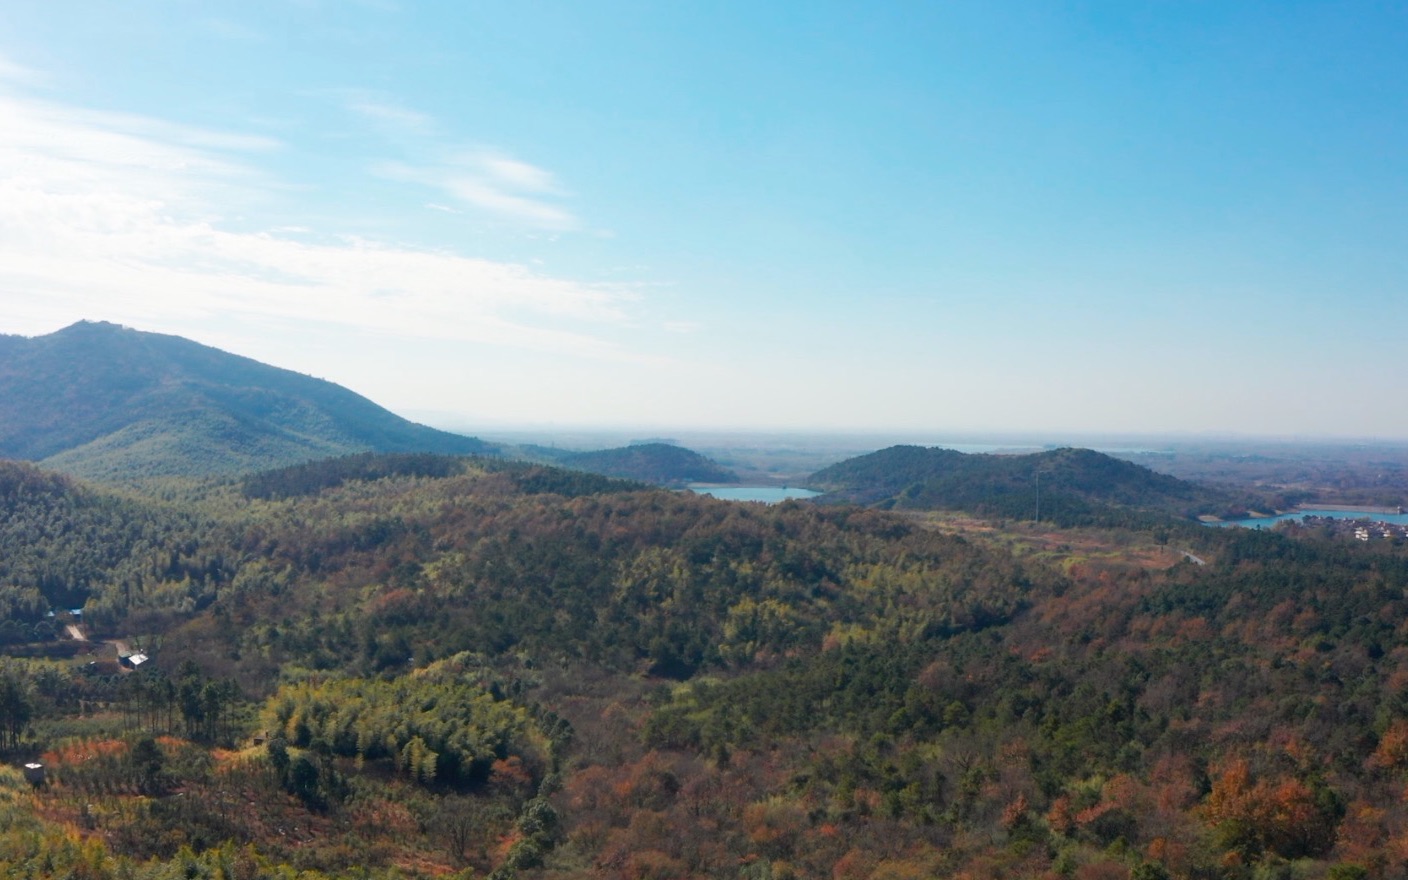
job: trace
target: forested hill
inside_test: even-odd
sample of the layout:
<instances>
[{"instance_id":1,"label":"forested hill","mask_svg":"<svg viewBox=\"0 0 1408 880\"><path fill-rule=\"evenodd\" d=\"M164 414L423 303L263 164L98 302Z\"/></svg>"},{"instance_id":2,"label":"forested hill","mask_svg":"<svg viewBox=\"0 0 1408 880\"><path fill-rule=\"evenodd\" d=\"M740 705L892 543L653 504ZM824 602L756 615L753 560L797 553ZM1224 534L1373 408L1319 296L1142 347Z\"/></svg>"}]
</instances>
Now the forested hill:
<instances>
[{"instance_id":1,"label":"forested hill","mask_svg":"<svg viewBox=\"0 0 1408 880\"><path fill-rule=\"evenodd\" d=\"M42 337L0 336L0 457L35 460L65 472L100 479L249 472L324 457L364 451L470 454L493 451L482 441L412 423L339 385L237 356L178 337L137 331L107 323L82 322Z\"/></svg>"},{"instance_id":2,"label":"forested hill","mask_svg":"<svg viewBox=\"0 0 1408 880\"><path fill-rule=\"evenodd\" d=\"M52 608L67 609L82 607L92 598L100 608L103 596L132 593L148 583L179 582L185 585L181 602L191 609L209 596L206 590L226 572L223 563L201 552L203 519L193 512L105 493L26 463L0 460L0 645L14 642L34 627L44 627L46 612Z\"/></svg>"},{"instance_id":3,"label":"forested hill","mask_svg":"<svg viewBox=\"0 0 1408 880\"><path fill-rule=\"evenodd\" d=\"M907 509L958 509L1010 517L1036 517L1039 503L1044 516L1055 521L1086 522L1105 517L1111 507L1185 516L1245 509L1245 502L1227 493L1187 482L1093 450L1066 448L1024 455L967 454L948 449L911 446L896 446L838 463L810 476L808 486L828 492L832 499Z\"/></svg>"},{"instance_id":4,"label":"forested hill","mask_svg":"<svg viewBox=\"0 0 1408 880\"><path fill-rule=\"evenodd\" d=\"M680 485L688 483L733 483L739 481L736 474L697 452L667 443L645 443L620 448L571 454L560 457L558 463L563 466L609 476L663 485Z\"/></svg>"}]
</instances>

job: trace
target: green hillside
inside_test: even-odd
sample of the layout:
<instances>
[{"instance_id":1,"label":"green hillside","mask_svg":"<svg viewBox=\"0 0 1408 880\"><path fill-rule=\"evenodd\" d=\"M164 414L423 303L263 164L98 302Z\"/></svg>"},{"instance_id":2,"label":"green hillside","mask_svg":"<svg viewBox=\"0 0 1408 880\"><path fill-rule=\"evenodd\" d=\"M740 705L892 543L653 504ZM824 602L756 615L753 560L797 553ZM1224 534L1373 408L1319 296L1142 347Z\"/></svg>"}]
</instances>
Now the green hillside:
<instances>
[{"instance_id":1,"label":"green hillside","mask_svg":"<svg viewBox=\"0 0 1408 880\"><path fill-rule=\"evenodd\" d=\"M830 499L905 509L956 509L1012 518L1042 518L1071 525L1110 518L1116 509L1187 517L1245 509L1245 502L1228 492L1211 489L1165 475L1127 461L1087 449L1066 448L1025 455L967 454L943 448L896 446L844 461L817 472L807 480L807 486L827 492Z\"/></svg>"},{"instance_id":2,"label":"green hillside","mask_svg":"<svg viewBox=\"0 0 1408 880\"><path fill-rule=\"evenodd\" d=\"M738 483L738 475L712 460L691 450L665 443L642 443L614 449L576 453L560 456L556 462L562 466L604 475L661 485L681 485L689 483Z\"/></svg>"},{"instance_id":3,"label":"green hillside","mask_svg":"<svg viewBox=\"0 0 1408 880\"><path fill-rule=\"evenodd\" d=\"M88 604L102 616L104 599L141 592L150 584L184 582L180 595L169 595L146 606L149 612L178 607L188 611L209 597L215 581L229 572L218 554L204 554L200 537L209 523L193 511L105 493L27 463L0 461L0 621L33 626L42 623L49 608L74 609Z\"/></svg>"},{"instance_id":4,"label":"green hillside","mask_svg":"<svg viewBox=\"0 0 1408 880\"><path fill-rule=\"evenodd\" d=\"M40 461L66 472L97 479L118 480L147 476L241 473L334 455L370 450L392 452L485 453L493 450L481 441L411 423L341 386L171 336L142 332L105 323L82 322L43 337L0 336L0 457Z\"/></svg>"}]
</instances>

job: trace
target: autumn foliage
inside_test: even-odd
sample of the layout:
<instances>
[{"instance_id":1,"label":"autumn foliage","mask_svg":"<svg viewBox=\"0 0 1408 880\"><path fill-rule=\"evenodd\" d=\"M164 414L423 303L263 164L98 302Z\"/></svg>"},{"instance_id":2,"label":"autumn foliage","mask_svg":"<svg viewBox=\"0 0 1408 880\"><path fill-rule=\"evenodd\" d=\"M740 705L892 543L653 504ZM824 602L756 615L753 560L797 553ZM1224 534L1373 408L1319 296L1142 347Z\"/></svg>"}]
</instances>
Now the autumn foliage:
<instances>
[{"instance_id":1,"label":"autumn foliage","mask_svg":"<svg viewBox=\"0 0 1408 880\"><path fill-rule=\"evenodd\" d=\"M0 874L110 878L293 876L600 878L1115 878L1119 880L1403 877L1408 851L1408 550L1388 543L1360 546L1317 535L1231 533L1171 523L1078 529L907 516L862 508L740 505L518 466L467 461L450 467L299 470L313 481L248 496L232 483L173 492L162 505L65 495L64 484L30 480L5 525L10 606L32 615L35 596L89 601L95 636L154 645L151 671L18 656L0 662L14 711L11 760L39 758L52 769L42 789L0 772ZM103 551L89 553L60 525L67 519ZM1183 545L1208 563L1182 561Z\"/></svg>"}]
</instances>

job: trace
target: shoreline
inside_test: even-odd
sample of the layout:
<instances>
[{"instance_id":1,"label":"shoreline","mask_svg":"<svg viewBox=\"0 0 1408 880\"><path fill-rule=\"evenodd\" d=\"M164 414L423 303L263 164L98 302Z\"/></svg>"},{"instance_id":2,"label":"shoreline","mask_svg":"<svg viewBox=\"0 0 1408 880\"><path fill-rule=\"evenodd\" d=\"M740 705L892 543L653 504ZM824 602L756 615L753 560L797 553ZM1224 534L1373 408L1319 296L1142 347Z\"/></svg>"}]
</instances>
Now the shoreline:
<instances>
[{"instance_id":1,"label":"shoreline","mask_svg":"<svg viewBox=\"0 0 1408 880\"><path fill-rule=\"evenodd\" d=\"M1317 503L1309 506L1299 505L1288 513L1303 513L1310 510L1320 510L1340 512L1362 512L1368 514L1377 514L1400 515L1405 511L1402 507L1344 504Z\"/></svg>"},{"instance_id":2,"label":"shoreline","mask_svg":"<svg viewBox=\"0 0 1408 880\"><path fill-rule=\"evenodd\" d=\"M1315 512L1358 513L1364 515L1354 519L1371 519L1376 515L1384 515L1401 516L1408 512L1408 508L1365 505L1341 504L1316 504L1309 506L1299 505L1294 508L1286 510L1277 510L1272 513L1249 512L1249 516L1242 520L1230 520L1211 515L1198 516L1199 521L1205 524L1224 524L1257 520L1273 521L1285 517L1301 516Z\"/></svg>"}]
</instances>

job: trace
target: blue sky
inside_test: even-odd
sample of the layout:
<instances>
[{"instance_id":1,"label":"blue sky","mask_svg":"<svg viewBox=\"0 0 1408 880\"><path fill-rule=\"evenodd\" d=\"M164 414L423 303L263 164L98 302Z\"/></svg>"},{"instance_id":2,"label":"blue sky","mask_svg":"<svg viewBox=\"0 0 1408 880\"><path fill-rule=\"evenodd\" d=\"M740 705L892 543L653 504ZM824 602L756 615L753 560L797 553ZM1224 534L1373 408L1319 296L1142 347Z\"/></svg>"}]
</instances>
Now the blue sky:
<instances>
[{"instance_id":1,"label":"blue sky","mask_svg":"<svg viewBox=\"0 0 1408 880\"><path fill-rule=\"evenodd\" d=\"M0 332L39 335L85 317L177 334L344 384L399 412L444 424L883 431L1218 432L1408 438L1400 363L1408 317L1408 7L1396 3L1116 2L790 3L130 2L103 4L10 0L0 10Z\"/></svg>"}]
</instances>

